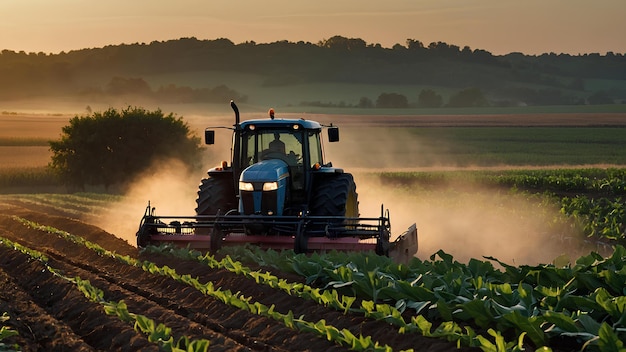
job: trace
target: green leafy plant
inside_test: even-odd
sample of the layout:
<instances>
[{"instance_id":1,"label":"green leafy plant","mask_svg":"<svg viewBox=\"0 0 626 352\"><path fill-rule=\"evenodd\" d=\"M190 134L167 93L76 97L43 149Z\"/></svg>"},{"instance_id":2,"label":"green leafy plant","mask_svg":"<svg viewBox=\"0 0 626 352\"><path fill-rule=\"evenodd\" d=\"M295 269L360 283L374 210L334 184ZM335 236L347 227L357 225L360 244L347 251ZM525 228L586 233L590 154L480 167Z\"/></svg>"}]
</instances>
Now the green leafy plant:
<instances>
[{"instance_id":1,"label":"green leafy plant","mask_svg":"<svg viewBox=\"0 0 626 352\"><path fill-rule=\"evenodd\" d=\"M0 351L15 351L19 349L19 346L15 345L7 345L1 341L9 337L18 335L18 332L10 328L9 326L1 325L0 328ZM4 323L10 319L10 318L7 312L3 312L2 316L0 316L0 323L4 324Z\"/></svg>"}]
</instances>

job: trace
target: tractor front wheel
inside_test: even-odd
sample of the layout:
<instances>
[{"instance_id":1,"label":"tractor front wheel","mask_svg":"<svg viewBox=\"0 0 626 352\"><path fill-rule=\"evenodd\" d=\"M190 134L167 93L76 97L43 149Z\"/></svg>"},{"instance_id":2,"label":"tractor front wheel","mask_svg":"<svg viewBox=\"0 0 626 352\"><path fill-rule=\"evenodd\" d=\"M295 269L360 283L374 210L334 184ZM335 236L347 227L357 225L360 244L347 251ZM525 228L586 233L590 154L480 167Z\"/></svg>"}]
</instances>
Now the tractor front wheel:
<instances>
[{"instance_id":1,"label":"tractor front wheel","mask_svg":"<svg viewBox=\"0 0 626 352\"><path fill-rule=\"evenodd\" d=\"M199 187L198 193L196 212L197 215L216 215L220 210L223 215L230 210L238 208L232 179L230 174L223 177L213 177L203 178Z\"/></svg>"},{"instance_id":2,"label":"tractor front wheel","mask_svg":"<svg viewBox=\"0 0 626 352\"><path fill-rule=\"evenodd\" d=\"M310 214L316 216L330 216L355 217L359 217L358 202L358 196L353 176L347 172L342 174L324 175L320 175L320 179L316 180L316 185L313 192L310 207Z\"/></svg>"}]
</instances>

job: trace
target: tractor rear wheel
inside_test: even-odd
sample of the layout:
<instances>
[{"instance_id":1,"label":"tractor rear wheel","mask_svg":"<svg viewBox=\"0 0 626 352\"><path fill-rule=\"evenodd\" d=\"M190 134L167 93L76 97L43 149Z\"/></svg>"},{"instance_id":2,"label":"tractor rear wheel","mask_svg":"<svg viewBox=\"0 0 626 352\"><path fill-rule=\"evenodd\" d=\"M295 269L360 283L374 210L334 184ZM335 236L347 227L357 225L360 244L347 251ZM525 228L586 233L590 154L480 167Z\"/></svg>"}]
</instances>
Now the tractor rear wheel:
<instances>
[{"instance_id":1,"label":"tractor rear wheel","mask_svg":"<svg viewBox=\"0 0 626 352\"><path fill-rule=\"evenodd\" d=\"M196 215L216 215L219 211L223 214L233 209L237 209L237 204L232 179L230 175L227 177L212 177L204 178L199 186L196 211Z\"/></svg>"},{"instance_id":2,"label":"tractor rear wheel","mask_svg":"<svg viewBox=\"0 0 626 352\"><path fill-rule=\"evenodd\" d=\"M199 215L211 215L224 214L233 209L237 209L237 203L234 191L231 175L220 177L210 177L202 179L198 192L196 214ZM211 235L210 247L212 251L218 250L221 246L222 237L220 231L211 231L210 227L197 227L194 234L203 235Z\"/></svg>"},{"instance_id":3,"label":"tractor rear wheel","mask_svg":"<svg viewBox=\"0 0 626 352\"><path fill-rule=\"evenodd\" d=\"M323 177L318 180L312 194L312 198L310 204L310 214L316 216L332 216L355 217L359 217L358 202L358 195L356 191L356 186L353 176L347 172L340 174L334 174L328 178L326 175L319 175Z\"/></svg>"}]
</instances>

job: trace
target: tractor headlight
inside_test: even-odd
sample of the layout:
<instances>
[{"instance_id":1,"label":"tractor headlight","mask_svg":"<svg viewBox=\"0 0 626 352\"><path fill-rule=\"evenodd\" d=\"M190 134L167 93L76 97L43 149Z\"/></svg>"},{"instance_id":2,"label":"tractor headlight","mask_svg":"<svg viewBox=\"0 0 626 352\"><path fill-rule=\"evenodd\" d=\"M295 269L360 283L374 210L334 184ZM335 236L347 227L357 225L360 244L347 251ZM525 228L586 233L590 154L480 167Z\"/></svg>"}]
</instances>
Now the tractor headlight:
<instances>
[{"instance_id":1,"label":"tractor headlight","mask_svg":"<svg viewBox=\"0 0 626 352\"><path fill-rule=\"evenodd\" d=\"M267 182L263 184L263 191L273 191L278 189L278 182Z\"/></svg>"},{"instance_id":2,"label":"tractor headlight","mask_svg":"<svg viewBox=\"0 0 626 352\"><path fill-rule=\"evenodd\" d=\"M242 191L254 191L254 187L252 183L240 181L239 184L239 189Z\"/></svg>"}]
</instances>

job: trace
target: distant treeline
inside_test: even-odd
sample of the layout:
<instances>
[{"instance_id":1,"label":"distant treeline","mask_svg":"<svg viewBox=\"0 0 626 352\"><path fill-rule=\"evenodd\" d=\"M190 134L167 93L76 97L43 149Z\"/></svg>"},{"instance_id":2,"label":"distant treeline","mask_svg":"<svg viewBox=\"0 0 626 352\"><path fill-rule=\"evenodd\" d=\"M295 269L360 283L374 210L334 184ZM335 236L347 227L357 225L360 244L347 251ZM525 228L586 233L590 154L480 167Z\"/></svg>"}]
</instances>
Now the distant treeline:
<instances>
[{"instance_id":1,"label":"distant treeline","mask_svg":"<svg viewBox=\"0 0 626 352\"><path fill-rule=\"evenodd\" d=\"M459 94L469 89L472 94L480 92L490 105L550 105L623 103L626 97L626 56L622 53L572 55L548 53L534 56L518 53L496 56L487 51L437 42L426 45L418 40L408 39L404 45L398 43L389 49L360 39L335 36L317 43L282 41L260 44L251 41L237 44L227 39L203 40L188 38L160 42L128 44L78 50L56 54L18 52L3 50L0 54L0 99L69 95L85 95L93 98L124 94L132 94L174 102L211 102L234 98L245 101L247 92L237 92L229 88L227 82L215 87L192 88L172 82L160 87L150 87L143 78L167 74L170 78L179 73L202 71L227 71L261 75L265 87L313 83L339 83L401 85L415 85L427 87L425 101L434 98L437 106L438 90L455 91ZM366 106L378 106L377 102L360 101ZM410 102L413 107L425 102ZM442 101L440 105L455 104Z\"/></svg>"},{"instance_id":2,"label":"distant treeline","mask_svg":"<svg viewBox=\"0 0 626 352\"><path fill-rule=\"evenodd\" d=\"M358 104L348 104L344 101L337 102L303 101L298 105L303 106L329 107L338 108L437 108L445 106L450 107L482 107L489 106L490 104L482 91L477 88L467 88L456 93L451 96L447 104L442 96L431 89L422 89L415 102L411 102L405 95L397 93L381 93L375 101L367 97L360 97Z\"/></svg>"}]
</instances>

